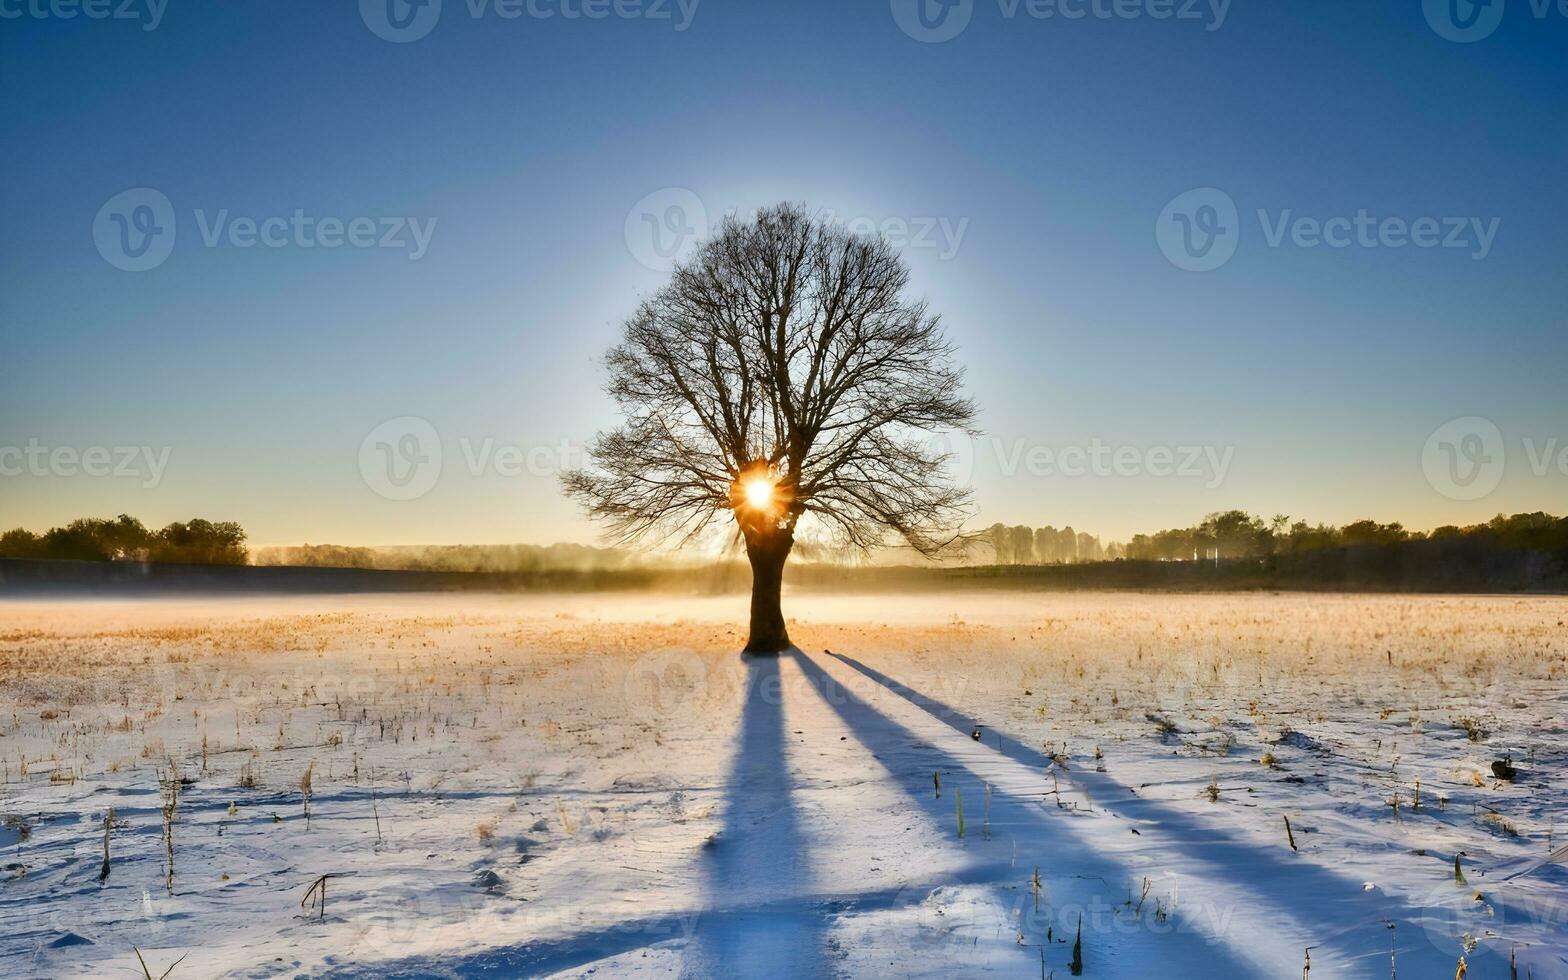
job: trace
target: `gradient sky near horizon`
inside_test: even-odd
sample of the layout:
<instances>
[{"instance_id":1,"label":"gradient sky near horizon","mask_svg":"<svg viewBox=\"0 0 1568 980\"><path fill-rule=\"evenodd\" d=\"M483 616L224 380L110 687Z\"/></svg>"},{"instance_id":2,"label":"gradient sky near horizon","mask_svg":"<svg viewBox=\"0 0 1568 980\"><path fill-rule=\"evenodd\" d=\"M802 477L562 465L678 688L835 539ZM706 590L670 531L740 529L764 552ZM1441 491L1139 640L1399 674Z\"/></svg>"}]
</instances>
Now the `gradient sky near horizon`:
<instances>
[{"instance_id":1,"label":"gradient sky near horizon","mask_svg":"<svg viewBox=\"0 0 1568 980\"><path fill-rule=\"evenodd\" d=\"M1455 42L1448 1L1261 3L962 0L949 11L928 0L926 36L913 1L622 0L587 18L583 0L452 0L418 9L390 0L426 36L389 42L386 1L265 3L113 0L138 19L67 17L47 0L1 0L0 353L0 525L41 528L79 516L133 513L152 525L196 515L241 521L255 543L591 542L598 531L560 494L553 470L614 417L599 362L625 315L664 279L651 236L715 226L722 214L791 199L903 235L915 282L958 342L986 434L959 462L976 489L977 523L1069 524L1113 540L1233 507L1337 523L1367 517L1424 527L1568 505L1568 92L1568 16L1525 0L1498 0L1476 41ZM1237 207L1228 262L1199 273L1168 257L1173 199L1214 187ZM1311 226L1277 223L1355 217L1464 221L1463 247L1311 246ZM419 257L405 225L391 247L310 247L292 227L268 246L228 222L327 218L415 219L430 235ZM132 188L154 188L172 207L173 251L146 272L116 268L113 214L146 232L114 198ZM438 479L416 499L390 499L374 474L376 441L399 453L407 416L427 421L441 449ZM124 475L89 475L59 461L104 446ZM1423 466L1439 449L1470 469L1457 484ZM158 478L115 446L168 454ZM1094 447L1125 452L1114 473L1089 467ZM1227 462L1180 467L1190 445Z\"/></svg>"}]
</instances>

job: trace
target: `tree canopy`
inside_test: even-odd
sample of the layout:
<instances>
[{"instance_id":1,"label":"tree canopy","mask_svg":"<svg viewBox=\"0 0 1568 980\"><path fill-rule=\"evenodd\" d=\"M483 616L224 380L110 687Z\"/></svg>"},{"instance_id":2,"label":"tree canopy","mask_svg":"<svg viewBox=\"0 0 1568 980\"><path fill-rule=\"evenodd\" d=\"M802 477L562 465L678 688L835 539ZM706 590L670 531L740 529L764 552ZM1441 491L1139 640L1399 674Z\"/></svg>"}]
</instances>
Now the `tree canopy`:
<instances>
[{"instance_id":1,"label":"tree canopy","mask_svg":"<svg viewBox=\"0 0 1568 980\"><path fill-rule=\"evenodd\" d=\"M114 519L83 518L38 534L21 527L0 534L0 557L95 561L128 560L207 564L245 564L247 560L246 535L238 523L214 522L199 518L186 522L174 522L157 531L149 531L139 519L123 514Z\"/></svg>"},{"instance_id":2,"label":"tree canopy","mask_svg":"<svg viewBox=\"0 0 1568 980\"><path fill-rule=\"evenodd\" d=\"M622 426L597 436L588 468L567 474L565 487L622 540L674 536L685 539L746 509L737 506L739 488L750 474L772 481L778 502L765 519L793 531L798 518L809 517L830 537L859 548L875 547L892 535L930 556L950 544L967 513L969 490L952 484L945 471L948 455L931 434L972 427L975 410L938 319L922 301L904 298L910 274L896 252L884 241L851 234L793 204L763 209L752 222L733 218L626 321L624 339L608 353L609 392L624 414Z\"/></svg>"}]
</instances>

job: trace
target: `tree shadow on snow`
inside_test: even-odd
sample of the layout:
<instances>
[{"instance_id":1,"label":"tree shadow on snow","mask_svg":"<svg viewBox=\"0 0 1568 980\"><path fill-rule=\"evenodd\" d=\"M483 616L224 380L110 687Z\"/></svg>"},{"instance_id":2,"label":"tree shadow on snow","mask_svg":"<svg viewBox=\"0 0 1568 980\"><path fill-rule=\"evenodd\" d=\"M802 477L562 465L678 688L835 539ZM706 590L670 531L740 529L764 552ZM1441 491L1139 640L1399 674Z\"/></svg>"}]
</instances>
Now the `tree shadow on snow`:
<instances>
[{"instance_id":1,"label":"tree shadow on snow","mask_svg":"<svg viewBox=\"0 0 1568 980\"><path fill-rule=\"evenodd\" d=\"M1361 883L1314 864L1308 859L1261 847L1225 829L1142 797L1103 773L1077 769L1065 778L1086 791L1099 809L1161 832L1187 857L1213 865L1215 876L1241 886L1262 907L1282 918L1292 917L1310 934L1314 922L1322 923L1322 933L1312 938L1324 948L1313 956L1322 959L1335 950L1350 961L1387 965L1390 921L1397 927L1399 970L1420 976L1452 976L1459 950L1439 950L1429 939L1422 919L1434 913L1387 893L1366 891ZM975 731L978 721L848 656L830 653L833 658L964 735ZM1007 758L1040 771L1055 763L1044 753L987 728L984 743ZM1471 975L1507 976L1507 956L1483 945L1468 956ZM838 683L814 664L807 670L828 684ZM855 699L867 712L876 710ZM1359 924L1347 931L1345 923Z\"/></svg>"},{"instance_id":2,"label":"tree shadow on snow","mask_svg":"<svg viewBox=\"0 0 1568 980\"><path fill-rule=\"evenodd\" d=\"M989 807L979 778L960 757L924 739L855 694L804 653L796 661L822 697L861 742L892 771L910 802L924 810L932 822L951 831L955 826L955 791L963 793L967 818L966 851L1005 859L987 862L998 871L987 883L967 874L955 880L989 884L1003 903L1012 906L1013 915L1028 919L1031 934L1053 924L1057 941L1048 955L1051 970L1063 971L1070 949L1062 940L1072 938L1075 921L1070 914L1083 910L1085 961L1100 956L1124 954L1127 937L1142 930L1160 936L1165 955L1177 962L1200 963L1208 980L1251 980L1257 969L1224 945L1213 943L1194 924L1172 914L1164 924L1152 924L1152 908L1143 915L1143 928L1114 912L1126 897L1131 871L1109 856L1097 854L1074 830L1071 823L1043 810L1041 799L1011 794L995 787ZM1033 848L1046 848L1052 860L1039 870L1065 892L1048 888L1043 917L1032 915L1025 881L1040 855ZM940 797L934 793L930 777L902 771L911 751L917 751L923 763L936 766L944 775ZM992 839L987 839L986 810ZM1041 936L1029 935L1029 942L1038 942Z\"/></svg>"},{"instance_id":3,"label":"tree shadow on snow","mask_svg":"<svg viewBox=\"0 0 1568 980\"><path fill-rule=\"evenodd\" d=\"M808 860L791 791L790 771L785 754L785 729L779 656L747 656L746 699L736 748L727 778L727 802L722 831L708 847L704 863L705 911L696 924L696 941L687 957L686 975L706 977L815 977L829 974L822 954L826 928L824 910L811 900Z\"/></svg>"}]
</instances>

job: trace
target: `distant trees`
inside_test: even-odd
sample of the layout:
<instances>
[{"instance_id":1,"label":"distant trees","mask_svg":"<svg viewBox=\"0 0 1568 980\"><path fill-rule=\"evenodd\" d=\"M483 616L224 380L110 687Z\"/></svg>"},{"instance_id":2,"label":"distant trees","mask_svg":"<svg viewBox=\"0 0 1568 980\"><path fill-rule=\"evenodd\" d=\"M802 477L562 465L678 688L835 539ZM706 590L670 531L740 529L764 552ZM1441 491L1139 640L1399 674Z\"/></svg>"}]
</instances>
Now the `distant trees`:
<instances>
[{"instance_id":1,"label":"distant trees","mask_svg":"<svg viewBox=\"0 0 1568 980\"><path fill-rule=\"evenodd\" d=\"M244 546L246 535L239 525L233 522L212 522L197 518L183 524L176 522L168 525L153 536L149 551L149 561L203 564L246 564L247 552Z\"/></svg>"},{"instance_id":2,"label":"distant trees","mask_svg":"<svg viewBox=\"0 0 1568 980\"><path fill-rule=\"evenodd\" d=\"M1375 544L1394 544L1408 539L1412 536L1398 523L1382 524L1369 520L1362 520L1347 525L1340 530L1340 537L1343 544L1348 545Z\"/></svg>"},{"instance_id":3,"label":"distant trees","mask_svg":"<svg viewBox=\"0 0 1568 980\"><path fill-rule=\"evenodd\" d=\"M1205 558L1235 558L1254 557L1272 553L1275 536L1270 524L1239 510L1212 513L1195 527L1160 531L1153 535L1136 534L1126 546L1126 558L1145 560L1189 560Z\"/></svg>"},{"instance_id":4,"label":"distant trees","mask_svg":"<svg viewBox=\"0 0 1568 980\"><path fill-rule=\"evenodd\" d=\"M1033 563L1035 557L1033 551L1033 532L1029 527L1019 525L1009 529L1014 560L1019 563Z\"/></svg>"},{"instance_id":5,"label":"distant trees","mask_svg":"<svg viewBox=\"0 0 1568 980\"><path fill-rule=\"evenodd\" d=\"M1107 552L1098 537L1085 533L1076 532L1069 526L1059 530L1051 526L1034 529L1021 525L1011 527L998 523L987 528L981 538L992 547L996 563L1030 565L1103 560Z\"/></svg>"},{"instance_id":6,"label":"distant trees","mask_svg":"<svg viewBox=\"0 0 1568 980\"><path fill-rule=\"evenodd\" d=\"M149 534L141 522L125 514L115 519L79 519L63 527L52 528L42 534L35 534L20 527L0 534L0 557L43 557L74 560L106 560L143 557L149 543Z\"/></svg>"},{"instance_id":7,"label":"distant trees","mask_svg":"<svg viewBox=\"0 0 1568 980\"><path fill-rule=\"evenodd\" d=\"M1034 533L1034 552L1037 561L1046 564L1053 563L1058 560L1057 532L1054 527L1048 525L1041 528L1036 529Z\"/></svg>"},{"instance_id":8,"label":"distant trees","mask_svg":"<svg viewBox=\"0 0 1568 980\"><path fill-rule=\"evenodd\" d=\"M1078 560L1078 536L1070 525L1060 530L1058 548L1059 560L1065 562L1074 562Z\"/></svg>"},{"instance_id":9,"label":"distant trees","mask_svg":"<svg viewBox=\"0 0 1568 980\"><path fill-rule=\"evenodd\" d=\"M1185 561L1208 559L1260 559L1277 555L1295 555L1337 548L1391 546L1417 541L1462 538L1492 549L1541 551L1568 557L1568 520L1539 512L1497 517L1487 523L1468 527L1444 526L1427 533L1411 531L1398 522L1354 521L1341 527L1292 519L1280 513L1266 520L1238 509L1212 513L1193 526L1134 535L1129 542L1103 544L1098 537L1066 527L1058 529L1050 525L1037 528L992 524L979 537L991 546L996 564L1023 565L1128 560Z\"/></svg>"},{"instance_id":10,"label":"distant trees","mask_svg":"<svg viewBox=\"0 0 1568 980\"><path fill-rule=\"evenodd\" d=\"M62 527L54 527L39 535L19 527L0 535L0 556L11 557L98 561L122 559L144 559L150 542L149 532L139 521L125 514L115 519L78 519Z\"/></svg>"},{"instance_id":11,"label":"distant trees","mask_svg":"<svg viewBox=\"0 0 1568 980\"><path fill-rule=\"evenodd\" d=\"M157 531L150 531L138 519L123 514L114 519L85 518L36 534L23 528L15 528L0 535L0 557L96 561L128 560L204 564L245 564L248 556L243 529L235 522L214 522L198 518L187 522L174 522Z\"/></svg>"},{"instance_id":12,"label":"distant trees","mask_svg":"<svg viewBox=\"0 0 1568 980\"><path fill-rule=\"evenodd\" d=\"M378 552L371 548L328 544L316 545L307 544L296 546L270 547L259 549L251 556L252 563L262 566L295 566L341 568L372 568L383 567L378 564Z\"/></svg>"},{"instance_id":13,"label":"distant trees","mask_svg":"<svg viewBox=\"0 0 1568 980\"><path fill-rule=\"evenodd\" d=\"M1238 509L1209 515L1199 527L1200 534L1215 557L1226 558L1253 557L1269 553L1272 549L1272 532L1270 526L1260 519Z\"/></svg>"},{"instance_id":14,"label":"distant trees","mask_svg":"<svg viewBox=\"0 0 1568 980\"><path fill-rule=\"evenodd\" d=\"M1085 532L1079 532L1076 539L1078 561L1096 561L1103 560L1104 551L1098 538Z\"/></svg>"},{"instance_id":15,"label":"distant trees","mask_svg":"<svg viewBox=\"0 0 1568 980\"><path fill-rule=\"evenodd\" d=\"M1012 536L1010 530L999 522L987 529L984 535L984 540L992 546L996 564L1013 564L1013 555Z\"/></svg>"},{"instance_id":16,"label":"distant trees","mask_svg":"<svg viewBox=\"0 0 1568 980\"><path fill-rule=\"evenodd\" d=\"M1340 537L1338 528L1320 523L1314 526L1308 524L1304 521L1298 521L1290 525L1288 533L1276 535L1274 541L1274 553L1298 553L1321 550L1337 547L1342 543Z\"/></svg>"},{"instance_id":17,"label":"distant trees","mask_svg":"<svg viewBox=\"0 0 1568 980\"><path fill-rule=\"evenodd\" d=\"M623 568L636 563L640 557L628 551L560 543L544 546L523 544L365 547L327 544L265 547L251 554L251 564L263 566L295 566L445 572L521 573L556 571L590 571Z\"/></svg>"},{"instance_id":18,"label":"distant trees","mask_svg":"<svg viewBox=\"0 0 1568 980\"><path fill-rule=\"evenodd\" d=\"M1125 558L1142 560L1175 561L1208 558L1254 558L1275 555L1292 555L1337 548L1365 546L1391 546L1419 540L1464 538L1498 548L1533 550L1568 555L1568 518L1559 518L1539 512L1497 517L1487 523L1468 527L1442 526L1427 534L1409 531L1402 524L1360 520L1338 527L1291 520L1283 514L1267 522L1240 510L1213 513L1196 526L1135 535L1126 545Z\"/></svg>"},{"instance_id":19,"label":"distant trees","mask_svg":"<svg viewBox=\"0 0 1568 980\"><path fill-rule=\"evenodd\" d=\"M1443 527L1432 532L1431 537L1454 535L1486 540L1500 546L1547 551L1563 555L1568 554L1568 517L1558 518L1539 511L1505 516L1500 514L1486 524L1465 528Z\"/></svg>"}]
</instances>

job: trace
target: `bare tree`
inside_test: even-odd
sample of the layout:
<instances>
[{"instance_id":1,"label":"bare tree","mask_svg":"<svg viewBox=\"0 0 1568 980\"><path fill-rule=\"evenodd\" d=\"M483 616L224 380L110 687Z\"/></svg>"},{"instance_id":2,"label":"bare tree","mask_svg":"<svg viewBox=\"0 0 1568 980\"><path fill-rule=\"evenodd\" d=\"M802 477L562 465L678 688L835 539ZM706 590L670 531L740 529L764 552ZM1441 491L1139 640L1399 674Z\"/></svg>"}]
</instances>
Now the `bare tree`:
<instances>
[{"instance_id":1,"label":"bare tree","mask_svg":"<svg viewBox=\"0 0 1568 980\"><path fill-rule=\"evenodd\" d=\"M976 407L962 392L962 374L938 321L923 302L903 298L909 272L892 247L815 218L803 206L787 204L762 210L751 222L731 218L626 321L624 339L608 352L609 391L625 417L619 428L597 435L588 466L565 475L564 486L622 542L675 538L686 542L733 519L742 537L753 574L748 652L779 652L790 646L779 600L784 566L803 520L826 538L863 551L898 538L930 558L957 540L970 493L946 479L949 455L931 435L972 428Z\"/></svg>"}]
</instances>

